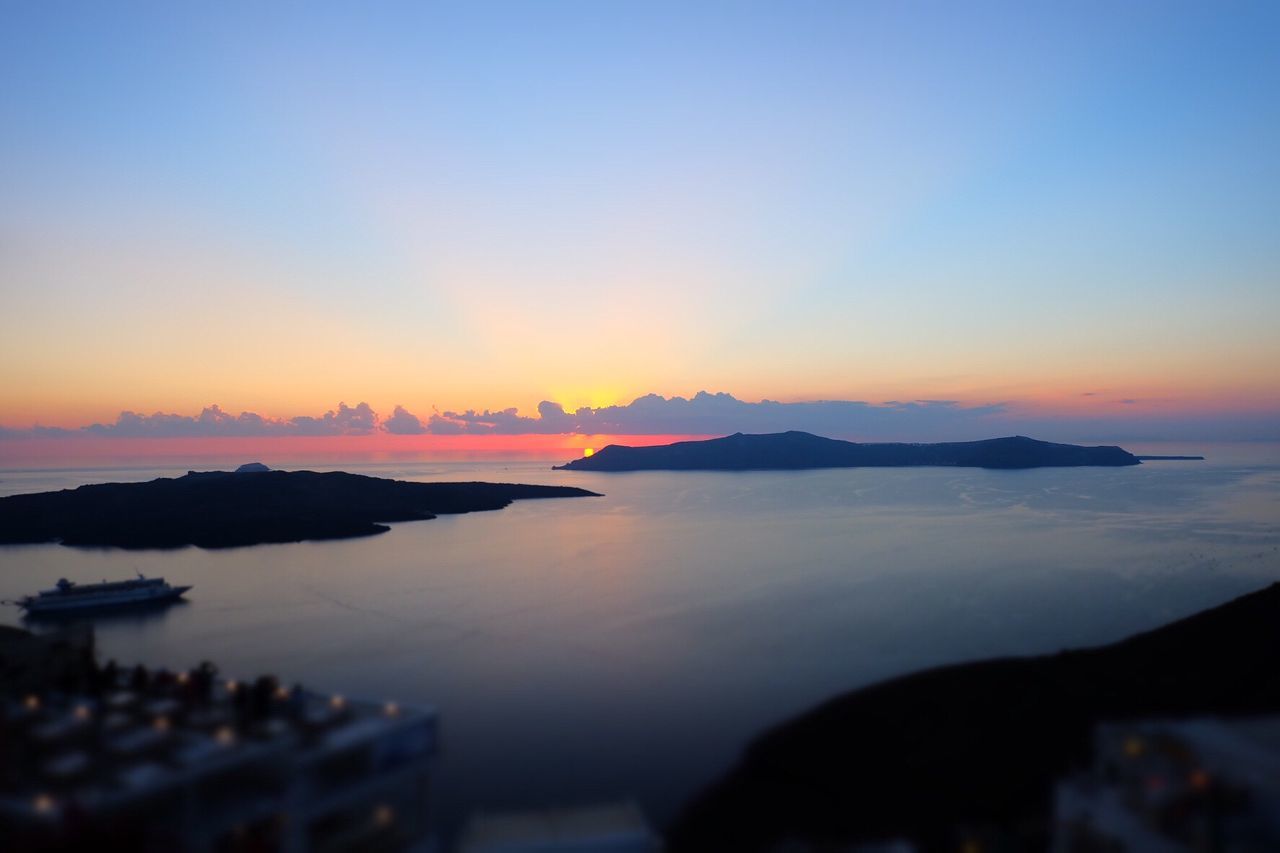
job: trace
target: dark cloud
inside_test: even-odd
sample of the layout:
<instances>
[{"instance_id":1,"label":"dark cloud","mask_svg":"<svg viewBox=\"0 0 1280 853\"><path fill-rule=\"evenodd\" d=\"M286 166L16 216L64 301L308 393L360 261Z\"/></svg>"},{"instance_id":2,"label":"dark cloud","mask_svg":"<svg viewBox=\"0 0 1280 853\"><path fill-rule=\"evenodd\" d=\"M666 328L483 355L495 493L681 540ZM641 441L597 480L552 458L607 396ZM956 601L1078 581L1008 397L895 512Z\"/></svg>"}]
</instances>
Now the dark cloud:
<instances>
[{"instance_id":1,"label":"dark cloud","mask_svg":"<svg viewBox=\"0 0 1280 853\"><path fill-rule=\"evenodd\" d=\"M81 431L55 427L48 427L36 425L28 429L17 429L0 426L0 440L26 438L59 438L79 435Z\"/></svg>"},{"instance_id":2,"label":"dark cloud","mask_svg":"<svg viewBox=\"0 0 1280 853\"><path fill-rule=\"evenodd\" d=\"M624 405L566 411L560 404L548 401L539 404L537 417L520 416L515 409L434 413L425 426L433 434L662 434L721 435L739 431L753 433L802 430L833 437L867 440L931 441L966 440L1020 434L1051 440L1108 442L1159 440L1274 440L1280 433L1280 412L1245 413L1154 414L1136 419L1131 412L1121 416L1063 417L1039 416L1003 403L973 406L943 399L879 402L829 400L786 403L768 400L745 402L725 393L700 392L690 399L649 394ZM1125 399L1122 403L1132 407L1143 401Z\"/></svg>"},{"instance_id":3,"label":"dark cloud","mask_svg":"<svg viewBox=\"0 0 1280 853\"><path fill-rule=\"evenodd\" d=\"M382 428L389 433L401 435L414 435L426 433L427 428L418 417L407 411L401 406L397 405L391 417L382 422Z\"/></svg>"},{"instance_id":4,"label":"dark cloud","mask_svg":"<svg viewBox=\"0 0 1280 853\"><path fill-rule=\"evenodd\" d=\"M296 435L361 435L373 433L378 427L378 417L367 403L363 402L354 407L348 407L345 403L341 403L337 412L331 411L319 418L305 416L295 417L289 422Z\"/></svg>"},{"instance_id":5,"label":"dark cloud","mask_svg":"<svg viewBox=\"0 0 1280 853\"><path fill-rule=\"evenodd\" d=\"M269 418L249 411L234 415L214 405L205 408L199 415L189 416L159 412L149 415L124 410L112 423L95 423L76 430L40 427L24 430L0 429L0 438L34 438L82 436L140 438L203 437L246 437L344 435L359 435L373 433L378 427L378 417L368 404L363 402L353 407L341 403L336 411L330 411L319 417L301 416L285 419Z\"/></svg>"},{"instance_id":6,"label":"dark cloud","mask_svg":"<svg viewBox=\"0 0 1280 853\"><path fill-rule=\"evenodd\" d=\"M505 435L528 434L556 434L576 432L573 422L562 418L563 412L556 404L550 404L545 401L538 406L541 412L548 404L559 409L559 416L554 411L549 419L521 416L514 407L495 412L487 410L480 412L475 411L434 413L428 423L428 430L435 434L494 434Z\"/></svg>"},{"instance_id":7,"label":"dark cloud","mask_svg":"<svg viewBox=\"0 0 1280 853\"><path fill-rule=\"evenodd\" d=\"M861 435L912 432L975 422L1005 410L1004 405L966 406L947 400L896 401L879 404L857 401L823 401L787 403L766 400L755 403L739 400L729 394L700 392L692 398L675 397L667 398L652 394L635 399L629 404L566 412L560 404L548 401L538 404L538 417L520 416L515 409L436 413L428 420L427 429L435 434L723 434L735 432L770 432L797 429L832 435Z\"/></svg>"},{"instance_id":8,"label":"dark cloud","mask_svg":"<svg viewBox=\"0 0 1280 853\"><path fill-rule=\"evenodd\" d=\"M1171 439L1274 440L1280 433L1280 412L1156 414L1137 417L1131 408L1124 416L1044 417L1000 403L970 407L948 399L879 402L829 400L786 403L768 400L745 402L725 393L700 392L691 398L645 395L623 405L567 411L559 402L542 401L533 416L523 416L514 408L492 411L435 412L423 419L398 405L385 421L365 402L352 407L344 404L322 415L274 419L250 412L231 414L211 405L195 416L122 412L114 422L75 429L35 426L28 429L0 428L0 439L97 437L248 437L368 435L380 430L394 435L513 435L528 434L715 435L802 430L838 438L914 441L962 440L1020 434L1051 440L1108 442ZM1126 399L1119 402L1132 407L1144 401Z\"/></svg>"}]
</instances>

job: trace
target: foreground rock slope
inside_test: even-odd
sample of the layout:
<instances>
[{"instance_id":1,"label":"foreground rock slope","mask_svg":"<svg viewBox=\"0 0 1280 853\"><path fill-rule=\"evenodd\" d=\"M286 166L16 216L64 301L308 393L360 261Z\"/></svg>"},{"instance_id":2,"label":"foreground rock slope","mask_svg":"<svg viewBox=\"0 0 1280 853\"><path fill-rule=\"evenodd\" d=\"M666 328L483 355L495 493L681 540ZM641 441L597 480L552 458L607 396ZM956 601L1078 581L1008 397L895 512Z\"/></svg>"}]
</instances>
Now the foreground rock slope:
<instances>
[{"instance_id":1,"label":"foreground rock slope","mask_svg":"<svg viewBox=\"0 0 1280 853\"><path fill-rule=\"evenodd\" d=\"M1001 837L1002 849L1037 850L1047 847L1053 782L1089 759L1092 729L1098 722L1213 715L1240 716L1280 713L1280 583L1166 626L1111 645L1036 657L999 659L927 670L844 694L759 737L731 771L687 806L669 833L670 851L817 849L842 850L879 839L906 838L922 850L958 850L962 830Z\"/></svg>"}]
</instances>

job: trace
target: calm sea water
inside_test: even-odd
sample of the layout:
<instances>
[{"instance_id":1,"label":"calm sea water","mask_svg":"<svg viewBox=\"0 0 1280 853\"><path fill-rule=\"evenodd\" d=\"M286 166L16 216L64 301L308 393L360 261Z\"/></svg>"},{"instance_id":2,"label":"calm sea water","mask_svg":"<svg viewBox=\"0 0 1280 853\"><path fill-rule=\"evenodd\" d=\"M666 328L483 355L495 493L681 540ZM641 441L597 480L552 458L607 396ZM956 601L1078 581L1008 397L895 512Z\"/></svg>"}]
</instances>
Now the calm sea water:
<instances>
[{"instance_id":1,"label":"calm sea water","mask_svg":"<svg viewBox=\"0 0 1280 853\"><path fill-rule=\"evenodd\" d=\"M324 691L434 705L441 713L443 745L435 804L446 831L472 810L586 803L634 795L656 822L666 821L689 795L728 766L751 735L836 693L925 666L995 655L1031 654L1112 641L1280 580L1280 446L1249 445L1217 448L1132 448L1141 452L1205 450L1208 462L1162 462L1124 469L1048 469L1014 472L936 469L833 470L796 473L553 473L545 461L326 465L414 480L481 480L581 485L606 497L520 502L505 510L402 524L373 538L210 551L127 552L47 546L0 547L0 597L12 598L64 577L83 581L130 576L135 570L195 586L188 603L154 614L97 621L102 656L180 669L210 658L230 677L270 672ZM0 494L183 473L179 468L1 471ZM8 607L2 620L21 624Z\"/></svg>"}]
</instances>

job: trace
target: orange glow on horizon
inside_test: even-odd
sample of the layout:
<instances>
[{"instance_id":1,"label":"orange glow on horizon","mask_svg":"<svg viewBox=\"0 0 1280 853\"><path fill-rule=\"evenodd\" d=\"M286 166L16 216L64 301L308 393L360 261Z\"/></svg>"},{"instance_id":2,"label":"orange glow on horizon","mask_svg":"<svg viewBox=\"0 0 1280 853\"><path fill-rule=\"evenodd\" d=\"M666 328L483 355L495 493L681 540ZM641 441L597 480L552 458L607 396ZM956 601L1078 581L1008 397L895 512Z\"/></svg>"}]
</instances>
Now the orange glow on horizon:
<instances>
[{"instance_id":1,"label":"orange glow on horizon","mask_svg":"<svg viewBox=\"0 0 1280 853\"><path fill-rule=\"evenodd\" d=\"M0 466L25 467L100 465L105 459L115 463L167 463L184 470L190 465L209 469L258 460L274 467L323 466L347 461L386 462L413 460L464 461L468 459L497 459L566 461L595 452L595 448L616 444L643 446L709 438L714 436L678 434L628 435L396 435L380 432L370 434L309 437L55 438L35 438L0 441Z\"/></svg>"},{"instance_id":2,"label":"orange glow on horizon","mask_svg":"<svg viewBox=\"0 0 1280 853\"><path fill-rule=\"evenodd\" d=\"M1277 400L1273 376L1241 374L1229 378L1183 373L1175 383L1164 377L1095 374L1075 375L1045 373L1032 377L991 374L986 382L970 376L944 381L923 381L891 377L865 380L857 387L821 381L786 394L770 393L768 388L728 388L709 382L704 389L712 393L726 389L742 402L755 403L765 399L786 403L826 400L862 401L878 406L890 401L951 400L964 407L1000 404L1017 413L1066 417L1160 415L1274 412ZM37 425L75 430L92 423L112 424L124 409L146 415L169 412L191 417L215 402L226 413L252 412L273 420L301 416L318 417L336 408L339 398L352 406L365 400L385 420L398 404L425 421L434 412L516 408L521 416L537 418L538 397L529 397L527 392L488 391L474 403L406 399L375 388L367 395L358 389L328 395L314 388L294 387L286 394L274 394L264 388L236 394L202 394L203 401L175 397L157 388L112 405L108 382L92 389L71 386L50 376L48 382L15 383L9 395L0 394L0 427L21 430ZM542 398L558 403L570 414L585 405L594 409L616 405L624 407L645 394L603 385L593 391L550 391ZM662 392L663 396L691 398L704 386L696 385Z\"/></svg>"}]
</instances>

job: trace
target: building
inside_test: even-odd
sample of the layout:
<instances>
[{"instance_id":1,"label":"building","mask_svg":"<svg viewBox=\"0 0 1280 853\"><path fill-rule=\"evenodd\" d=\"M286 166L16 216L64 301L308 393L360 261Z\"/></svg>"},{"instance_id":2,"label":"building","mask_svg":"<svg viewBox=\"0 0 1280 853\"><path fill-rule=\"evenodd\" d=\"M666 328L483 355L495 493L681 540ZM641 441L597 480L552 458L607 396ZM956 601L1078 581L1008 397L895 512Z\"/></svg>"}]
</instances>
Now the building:
<instances>
[{"instance_id":1,"label":"building","mask_svg":"<svg viewBox=\"0 0 1280 853\"><path fill-rule=\"evenodd\" d=\"M1052 848L1057 853L1088 853L1092 851L1259 851L1280 849L1280 717L1229 719L1202 719L1117 723L1100 726L1096 731L1094 762L1089 771L1059 784L1055 797L1055 833Z\"/></svg>"},{"instance_id":2,"label":"building","mask_svg":"<svg viewBox=\"0 0 1280 853\"><path fill-rule=\"evenodd\" d=\"M469 820L458 846L458 853L658 853L662 848L661 839L649 825L639 807L634 802L625 801L575 808L562 808L517 812L477 814Z\"/></svg>"},{"instance_id":3,"label":"building","mask_svg":"<svg viewBox=\"0 0 1280 853\"><path fill-rule=\"evenodd\" d=\"M422 849L427 846L430 761L436 749L436 716L432 710L360 701L283 686L269 675L246 683L221 678L209 663L181 673L95 666L91 659L78 680L64 671L47 689L0 697L0 831L8 849L56 849L84 846L167 851L317 851Z\"/></svg>"}]
</instances>

